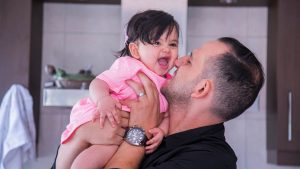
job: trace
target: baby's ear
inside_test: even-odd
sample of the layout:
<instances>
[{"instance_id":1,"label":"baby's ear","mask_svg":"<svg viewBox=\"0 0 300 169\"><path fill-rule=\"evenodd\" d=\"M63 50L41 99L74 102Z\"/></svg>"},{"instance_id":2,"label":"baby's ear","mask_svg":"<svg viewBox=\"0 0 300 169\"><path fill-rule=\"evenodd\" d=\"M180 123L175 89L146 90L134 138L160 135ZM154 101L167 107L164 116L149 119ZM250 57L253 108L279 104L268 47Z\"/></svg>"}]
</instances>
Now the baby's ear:
<instances>
[{"instance_id":1,"label":"baby's ear","mask_svg":"<svg viewBox=\"0 0 300 169\"><path fill-rule=\"evenodd\" d=\"M140 57L138 49L138 45L135 43L130 43L128 47L129 47L130 52L133 58L138 59L140 59Z\"/></svg>"},{"instance_id":2,"label":"baby's ear","mask_svg":"<svg viewBox=\"0 0 300 169\"><path fill-rule=\"evenodd\" d=\"M192 91L191 97L197 98L206 96L210 91L212 86L211 85L211 81L207 79L202 79L195 87L193 93Z\"/></svg>"}]
</instances>

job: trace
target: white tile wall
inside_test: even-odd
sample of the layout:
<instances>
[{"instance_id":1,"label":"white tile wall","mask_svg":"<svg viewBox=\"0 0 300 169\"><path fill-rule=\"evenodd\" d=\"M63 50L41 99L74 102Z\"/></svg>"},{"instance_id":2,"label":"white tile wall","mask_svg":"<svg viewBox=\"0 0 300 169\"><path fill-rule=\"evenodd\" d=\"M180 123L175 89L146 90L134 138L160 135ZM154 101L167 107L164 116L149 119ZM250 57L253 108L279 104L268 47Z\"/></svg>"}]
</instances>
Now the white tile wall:
<instances>
[{"instance_id":1,"label":"white tile wall","mask_svg":"<svg viewBox=\"0 0 300 169\"><path fill-rule=\"evenodd\" d=\"M247 47L254 52L254 53L263 66L264 73L265 71L266 73L266 69L267 63L266 65L267 51L266 49L267 43L266 35L265 37L261 36L261 37L248 36ZM245 114L248 119L255 119L262 120L266 120L266 83L261 90L261 91L256 101L253 106L249 108L247 113Z\"/></svg>"},{"instance_id":2,"label":"white tile wall","mask_svg":"<svg viewBox=\"0 0 300 169\"><path fill-rule=\"evenodd\" d=\"M268 9L265 7L253 7L247 9L247 35L253 37L266 37L267 35L267 19Z\"/></svg>"},{"instance_id":3,"label":"white tile wall","mask_svg":"<svg viewBox=\"0 0 300 169\"><path fill-rule=\"evenodd\" d=\"M65 50L64 65L64 69L65 69L71 72L76 72L80 69L87 67L92 64L92 69L95 74L98 74L110 67L111 63L117 58L113 55L115 51L119 50L120 39L120 35L115 33L105 34L74 33L70 33L65 35Z\"/></svg>"},{"instance_id":4,"label":"white tile wall","mask_svg":"<svg viewBox=\"0 0 300 169\"><path fill-rule=\"evenodd\" d=\"M81 33L79 32L98 33L119 33L120 29L120 14L121 10L120 6L112 5L105 5L85 4L84 6L80 4L67 4L69 5L64 5L66 6L65 27L65 31L68 32L76 32Z\"/></svg>"},{"instance_id":5,"label":"white tile wall","mask_svg":"<svg viewBox=\"0 0 300 169\"><path fill-rule=\"evenodd\" d=\"M120 43L120 31L121 25L120 10L120 6L114 5L90 5L45 3L44 22L43 59L43 64L49 63L57 65L70 71L76 71L80 68L92 63L94 72L99 73L108 67L113 59L112 52L119 49ZM231 36L238 39L253 51L266 69L267 21L267 7L253 7L249 8L241 7L188 7L187 46L188 51L198 47L205 42L209 40L213 40L222 36ZM266 91L264 86L261 92L259 98L253 106L235 120L230 121L225 124L227 140L235 151L238 157L238 162L237 164L239 169L300 169L300 167L277 166L266 163ZM54 114L42 112L41 119L39 149L39 158L35 161L30 161L25 164L25 169L30 169L49 168L52 163L61 132L68 121L68 113Z\"/></svg>"},{"instance_id":6,"label":"white tile wall","mask_svg":"<svg viewBox=\"0 0 300 169\"><path fill-rule=\"evenodd\" d=\"M246 129L246 151L245 158L247 158L246 163L247 169L258 168L267 168L268 164L266 162L267 158L266 145L266 124L265 120L256 120L248 119L245 121Z\"/></svg>"},{"instance_id":7,"label":"white tile wall","mask_svg":"<svg viewBox=\"0 0 300 169\"><path fill-rule=\"evenodd\" d=\"M43 18L44 20L43 29L44 33L47 32L64 32L65 28L65 13L66 5L59 3L46 3L48 4L44 5L44 14Z\"/></svg>"},{"instance_id":8,"label":"white tile wall","mask_svg":"<svg viewBox=\"0 0 300 169\"><path fill-rule=\"evenodd\" d=\"M227 141L228 141L235 152L236 155L238 159L237 164L238 168L242 168L246 169L247 160L246 155L247 154L246 149L246 125L245 121L247 121L241 116L236 119L228 122L229 123L225 123L225 136Z\"/></svg>"},{"instance_id":9,"label":"white tile wall","mask_svg":"<svg viewBox=\"0 0 300 169\"><path fill-rule=\"evenodd\" d=\"M54 65L58 67L63 67L64 65L65 47L65 34L62 32L44 32L43 35L43 46L42 55L43 55L42 59L43 65L50 64Z\"/></svg>"}]
</instances>

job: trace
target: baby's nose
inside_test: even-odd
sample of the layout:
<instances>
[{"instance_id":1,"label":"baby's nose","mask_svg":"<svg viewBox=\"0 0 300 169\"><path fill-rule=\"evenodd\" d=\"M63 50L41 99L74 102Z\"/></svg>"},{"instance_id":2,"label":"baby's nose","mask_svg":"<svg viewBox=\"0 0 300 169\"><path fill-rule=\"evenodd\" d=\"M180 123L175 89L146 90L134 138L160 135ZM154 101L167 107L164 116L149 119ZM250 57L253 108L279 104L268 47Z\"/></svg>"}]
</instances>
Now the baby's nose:
<instances>
[{"instance_id":1,"label":"baby's nose","mask_svg":"<svg viewBox=\"0 0 300 169\"><path fill-rule=\"evenodd\" d=\"M170 52L170 47L168 46L164 46L163 48L163 52L167 52L166 53Z\"/></svg>"}]
</instances>

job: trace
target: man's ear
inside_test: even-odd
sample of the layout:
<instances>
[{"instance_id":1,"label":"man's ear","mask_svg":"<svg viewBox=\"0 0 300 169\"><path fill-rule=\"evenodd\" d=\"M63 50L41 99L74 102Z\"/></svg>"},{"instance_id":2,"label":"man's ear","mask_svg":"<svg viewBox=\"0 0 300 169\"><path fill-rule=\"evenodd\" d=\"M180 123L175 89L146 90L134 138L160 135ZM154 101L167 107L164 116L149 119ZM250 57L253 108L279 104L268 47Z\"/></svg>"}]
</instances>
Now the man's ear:
<instances>
[{"instance_id":1,"label":"man's ear","mask_svg":"<svg viewBox=\"0 0 300 169\"><path fill-rule=\"evenodd\" d=\"M140 57L138 49L138 45L135 43L130 43L128 47L129 47L130 52L133 58L138 59L140 59Z\"/></svg>"},{"instance_id":2,"label":"man's ear","mask_svg":"<svg viewBox=\"0 0 300 169\"><path fill-rule=\"evenodd\" d=\"M191 95L191 97L196 98L203 97L207 95L211 89L212 86L210 85L212 85L210 80L206 79L202 79L195 87Z\"/></svg>"}]
</instances>

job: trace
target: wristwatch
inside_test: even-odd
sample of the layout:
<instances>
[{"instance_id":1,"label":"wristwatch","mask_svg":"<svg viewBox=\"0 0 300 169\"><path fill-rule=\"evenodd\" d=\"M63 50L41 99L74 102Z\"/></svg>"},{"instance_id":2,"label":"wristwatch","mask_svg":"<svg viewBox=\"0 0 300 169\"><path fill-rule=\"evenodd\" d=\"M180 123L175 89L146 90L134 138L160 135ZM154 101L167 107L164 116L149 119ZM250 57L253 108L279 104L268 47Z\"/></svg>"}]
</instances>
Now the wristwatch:
<instances>
[{"instance_id":1,"label":"wristwatch","mask_svg":"<svg viewBox=\"0 0 300 169\"><path fill-rule=\"evenodd\" d=\"M127 129L125 133L124 140L128 143L135 146L145 146L147 141L148 141L148 139L145 132L143 128L136 126L132 126Z\"/></svg>"}]
</instances>

